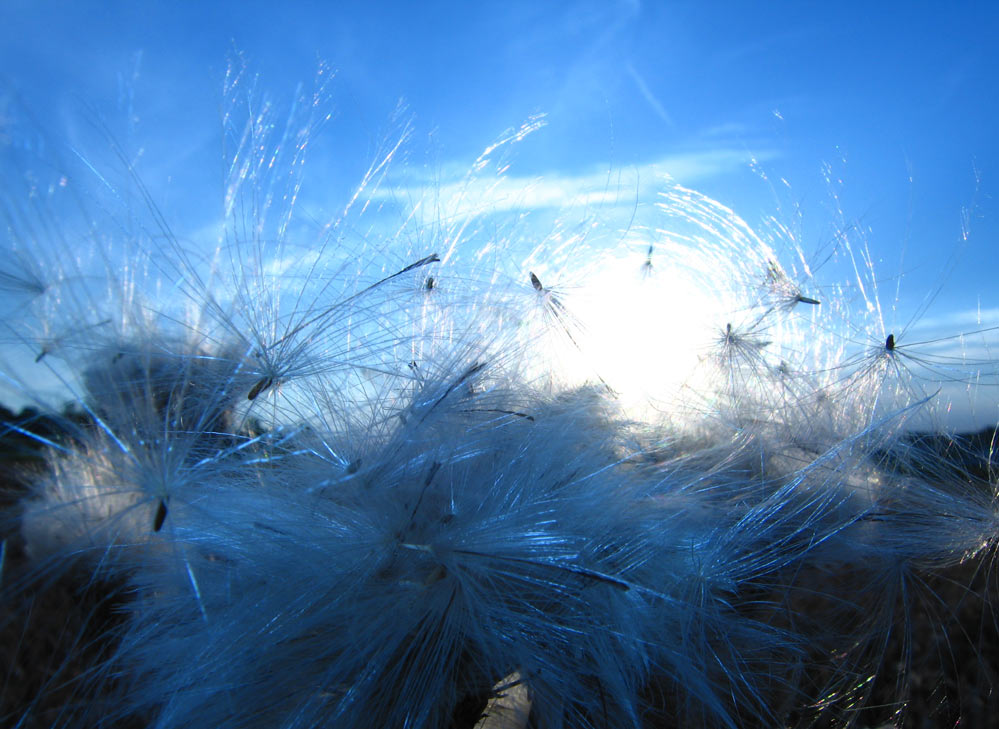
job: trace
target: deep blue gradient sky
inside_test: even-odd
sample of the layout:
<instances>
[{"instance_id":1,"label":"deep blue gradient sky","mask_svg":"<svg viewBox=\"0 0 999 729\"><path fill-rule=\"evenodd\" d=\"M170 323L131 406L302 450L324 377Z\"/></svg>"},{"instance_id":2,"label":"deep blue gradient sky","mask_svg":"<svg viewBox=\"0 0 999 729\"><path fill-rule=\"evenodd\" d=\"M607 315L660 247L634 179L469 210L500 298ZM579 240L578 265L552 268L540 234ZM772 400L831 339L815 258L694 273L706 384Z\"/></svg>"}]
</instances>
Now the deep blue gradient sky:
<instances>
[{"instance_id":1,"label":"deep blue gradient sky","mask_svg":"<svg viewBox=\"0 0 999 729\"><path fill-rule=\"evenodd\" d=\"M401 100L418 137L428 140L440 165L466 167L498 134L540 112L547 115L547 128L524 142L516 159L516 174L569 176L646 169L652 165L728 205L752 223L791 201L805 210L803 247L820 246L832 233L840 204L846 222L865 228L879 273L893 284L901 274L900 306L910 312L927 292L940 289L932 314L957 321L981 306L988 324L999 318L999 150L995 121L999 116L999 14L995 3L612 2L354 3L279 3L63 2L8 0L0 6L0 83L9 109L27 110L48 137L84 147L86 109L111 117L133 103L133 122L113 131L143 154L140 172L157 194L162 179L172 183L162 198L167 214L189 215L192 230L207 222L215 208L204 207L206 185L219 183L217 141L221 82L230 53L238 49L277 97L313 80L320 60L335 70L331 157L320 159L325 185L336 194L346 195L393 126L392 117ZM970 238L961 243L965 217Z\"/></svg>"},{"instance_id":2,"label":"deep blue gradient sky","mask_svg":"<svg viewBox=\"0 0 999 729\"><path fill-rule=\"evenodd\" d=\"M794 200L827 204L822 171L825 162L843 179L845 213L872 228L872 245L887 263L913 276L913 290L931 282L939 266L920 272L919 260L952 246L959 237L962 211L970 208L972 243L953 274L960 289L991 294L995 251L999 154L994 120L999 117L999 12L992 3L682 3L592 2L374 3L343 9L336 3L297 3L288 9L269 2L207 3L53 2L28 0L3 3L0 42L2 78L55 134L78 122L82 102L113 108L121 79L133 76L141 138L150 156L178 165L214 140L222 75L231 49L241 50L275 92L309 82L320 59L335 69L336 131L359 153L338 170L346 183L390 127L389 117L403 99L419 134L432 134L443 159L469 160L503 130L540 111L548 114L548 127L517 159L522 174L585 172L599 166L625 168L678 154L732 150L765 159L768 177L789 180ZM696 181L699 189L733 206L750 221L766 203L764 186L746 184L744 164L735 164Z\"/></svg>"}]
</instances>

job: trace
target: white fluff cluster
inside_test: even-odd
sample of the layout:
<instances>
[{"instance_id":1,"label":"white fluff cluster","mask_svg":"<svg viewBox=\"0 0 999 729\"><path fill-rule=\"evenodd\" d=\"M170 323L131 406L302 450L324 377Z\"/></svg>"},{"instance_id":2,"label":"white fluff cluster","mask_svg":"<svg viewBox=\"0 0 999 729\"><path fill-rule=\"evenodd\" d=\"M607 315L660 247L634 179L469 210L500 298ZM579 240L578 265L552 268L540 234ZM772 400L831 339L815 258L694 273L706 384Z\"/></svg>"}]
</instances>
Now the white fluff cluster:
<instances>
[{"instance_id":1,"label":"white fluff cluster","mask_svg":"<svg viewBox=\"0 0 999 729\"><path fill-rule=\"evenodd\" d=\"M87 679L94 691L113 679L117 711L76 712L84 727L139 716L152 727L457 727L462 710L476 716L513 681L527 687L530 727L779 726L792 716L840 718L862 701L912 571L954 564L993 547L999 531L994 492L912 452L904 430L911 416L933 412L939 380L963 383L995 374L988 359L939 354L880 330L864 278L839 288L821 283L787 236L761 237L724 206L666 180L649 220L624 232L591 216L561 215L541 237L523 214L490 206L489 190L503 178L503 155L535 122L486 151L453 199L415 200L396 219L387 214L394 147L377 160L346 208L323 225L298 212L305 149L326 118L318 101L280 122L270 109L225 117L228 168L221 230L211 248L176 237L154 207L129 221L72 230L10 198L1 281L9 341L35 356L9 366L6 377L29 382L33 367L59 376L85 416L47 450L47 467L24 504L20 530L32 557L47 569L74 562L129 585L128 613L111 654ZM227 80L228 109L244 92L237 74ZM140 180L125 173L122 186L144 193ZM94 260L64 255L82 245Z\"/></svg>"}]
</instances>

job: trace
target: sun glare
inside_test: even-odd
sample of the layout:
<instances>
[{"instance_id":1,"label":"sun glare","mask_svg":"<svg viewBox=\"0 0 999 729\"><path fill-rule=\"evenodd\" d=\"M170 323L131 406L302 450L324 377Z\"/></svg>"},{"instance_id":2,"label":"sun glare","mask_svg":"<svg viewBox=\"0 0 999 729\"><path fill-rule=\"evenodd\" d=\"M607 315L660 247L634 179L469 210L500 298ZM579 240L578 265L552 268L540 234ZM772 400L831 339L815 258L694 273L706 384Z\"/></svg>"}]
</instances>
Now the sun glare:
<instances>
[{"instance_id":1,"label":"sun glare","mask_svg":"<svg viewBox=\"0 0 999 729\"><path fill-rule=\"evenodd\" d=\"M650 406L660 408L675 401L684 384L696 369L719 323L724 320L727 302L722 292L701 286L690 272L700 269L704 261L697 250L677 249L649 268L647 261L635 256L633 246L628 246L628 250L607 255L579 294L576 314L587 323L582 345L583 357L617 395L626 413L633 417L646 416Z\"/></svg>"}]
</instances>

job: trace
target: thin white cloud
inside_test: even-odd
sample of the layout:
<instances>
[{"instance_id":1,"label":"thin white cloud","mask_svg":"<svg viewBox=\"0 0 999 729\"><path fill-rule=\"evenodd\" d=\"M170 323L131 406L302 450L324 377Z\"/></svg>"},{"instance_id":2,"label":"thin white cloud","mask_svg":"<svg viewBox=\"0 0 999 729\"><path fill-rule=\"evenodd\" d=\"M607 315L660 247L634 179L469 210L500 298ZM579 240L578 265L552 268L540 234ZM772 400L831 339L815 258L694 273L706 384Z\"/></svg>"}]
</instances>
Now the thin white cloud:
<instances>
[{"instance_id":1,"label":"thin white cloud","mask_svg":"<svg viewBox=\"0 0 999 729\"><path fill-rule=\"evenodd\" d=\"M977 308L951 312L945 314L922 318L913 326L913 330L918 332L939 331L961 332L999 326L999 308L991 308L981 309Z\"/></svg>"},{"instance_id":2,"label":"thin white cloud","mask_svg":"<svg viewBox=\"0 0 999 729\"><path fill-rule=\"evenodd\" d=\"M771 160L777 156L775 151L765 150L752 153L744 149L718 148L711 150L668 155L644 164L615 171L596 169L576 174L554 173L538 177L524 177L511 174L447 179L439 175L422 179L414 178L410 169L403 184L386 185L372 192L371 199L376 201L421 200L431 195L451 218L502 212L553 209L582 206L633 207L637 201L652 199L661 188L663 178L671 178L684 185L692 185L703 180L749 168L752 163Z\"/></svg>"},{"instance_id":3,"label":"thin white cloud","mask_svg":"<svg viewBox=\"0 0 999 729\"><path fill-rule=\"evenodd\" d=\"M660 118L664 122L671 128L675 127L675 123L665 107L653 93L644 79L633 66L631 63L627 63L626 69L642 96Z\"/></svg>"}]
</instances>

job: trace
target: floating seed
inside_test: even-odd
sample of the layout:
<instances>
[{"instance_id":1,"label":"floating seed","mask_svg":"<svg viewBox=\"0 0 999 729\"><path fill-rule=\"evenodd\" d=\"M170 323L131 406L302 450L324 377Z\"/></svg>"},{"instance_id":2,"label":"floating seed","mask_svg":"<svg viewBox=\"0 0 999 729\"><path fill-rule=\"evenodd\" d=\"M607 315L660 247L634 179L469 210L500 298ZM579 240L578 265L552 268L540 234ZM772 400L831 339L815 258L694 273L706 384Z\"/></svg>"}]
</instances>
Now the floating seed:
<instances>
[{"instance_id":1,"label":"floating seed","mask_svg":"<svg viewBox=\"0 0 999 729\"><path fill-rule=\"evenodd\" d=\"M159 532L163 525L168 512L167 506L165 500L161 499L158 504L153 524L154 532Z\"/></svg>"},{"instance_id":2,"label":"floating seed","mask_svg":"<svg viewBox=\"0 0 999 729\"><path fill-rule=\"evenodd\" d=\"M262 378L252 387L247 396L248 401L252 401L259 395L270 387L273 383L273 379L269 376Z\"/></svg>"}]
</instances>

